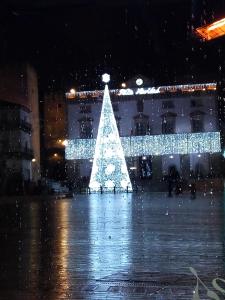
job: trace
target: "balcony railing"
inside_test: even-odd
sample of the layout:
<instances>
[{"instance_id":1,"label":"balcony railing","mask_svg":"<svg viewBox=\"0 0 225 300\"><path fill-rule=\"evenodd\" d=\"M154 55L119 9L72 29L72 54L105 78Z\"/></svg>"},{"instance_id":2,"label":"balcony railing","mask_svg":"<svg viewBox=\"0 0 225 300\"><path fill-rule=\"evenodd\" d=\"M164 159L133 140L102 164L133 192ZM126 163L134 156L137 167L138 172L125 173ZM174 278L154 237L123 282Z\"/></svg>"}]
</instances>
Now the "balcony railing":
<instances>
[{"instance_id":1,"label":"balcony railing","mask_svg":"<svg viewBox=\"0 0 225 300\"><path fill-rule=\"evenodd\" d=\"M32 125L29 123L23 120L20 120L19 127L20 129L30 133L32 130Z\"/></svg>"},{"instance_id":2,"label":"balcony railing","mask_svg":"<svg viewBox=\"0 0 225 300\"><path fill-rule=\"evenodd\" d=\"M0 129L3 130L14 130L19 129L29 133L31 133L32 129L32 125L29 123L23 120L7 120L1 119L0 122Z\"/></svg>"}]
</instances>

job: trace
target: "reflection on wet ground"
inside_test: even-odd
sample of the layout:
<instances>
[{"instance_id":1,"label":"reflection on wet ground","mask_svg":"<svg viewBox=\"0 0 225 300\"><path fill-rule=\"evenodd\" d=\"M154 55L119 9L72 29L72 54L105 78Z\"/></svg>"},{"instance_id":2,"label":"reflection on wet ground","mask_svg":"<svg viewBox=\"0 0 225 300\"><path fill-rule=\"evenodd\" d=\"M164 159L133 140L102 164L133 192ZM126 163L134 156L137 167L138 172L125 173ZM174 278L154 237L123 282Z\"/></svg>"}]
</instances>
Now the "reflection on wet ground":
<instances>
[{"instance_id":1,"label":"reflection on wet ground","mask_svg":"<svg viewBox=\"0 0 225 300\"><path fill-rule=\"evenodd\" d=\"M0 299L13 300L28 300L45 299L50 300L77 299L191 299L196 280L188 269L191 265L197 270L200 277L208 285L213 278L219 276L225 278L223 260L223 195L199 197L195 200L190 200L188 196L184 196L176 198L167 198L164 194L157 193L153 194L84 195L77 196L73 199L45 200L41 199L22 204L0 204Z\"/></svg>"}]
</instances>

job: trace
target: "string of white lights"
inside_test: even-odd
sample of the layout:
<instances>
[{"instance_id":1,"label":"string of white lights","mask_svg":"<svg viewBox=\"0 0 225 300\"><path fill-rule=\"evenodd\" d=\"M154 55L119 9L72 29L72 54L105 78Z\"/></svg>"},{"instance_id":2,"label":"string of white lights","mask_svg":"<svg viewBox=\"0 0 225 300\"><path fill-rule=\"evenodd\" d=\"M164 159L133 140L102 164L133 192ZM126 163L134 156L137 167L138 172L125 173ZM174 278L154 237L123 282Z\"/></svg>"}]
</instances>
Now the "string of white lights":
<instances>
[{"instance_id":1,"label":"string of white lights","mask_svg":"<svg viewBox=\"0 0 225 300\"><path fill-rule=\"evenodd\" d=\"M176 92L181 91L185 92L204 91L208 90L209 91L215 91L217 87L217 83L203 83L201 84L194 84L176 85L170 86L148 87L127 88L117 89L112 89L110 90L110 94L118 95L119 96L124 96L141 95L158 94L168 92ZM103 90L87 91L76 92L72 89L71 93L66 93L66 97L71 99L75 98L75 97L84 99L87 97L102 97L103 93Z\"/></svg>"},{"instance_id":2,"label":"string of white lights","mask_svg":"<svg viewBox=\"0 0 225 300\"><path fill-rule=\"evenodd\" d=\"M157 135L134 136L128 137L121 137L121 140L124 153L126 157L130 157L150 155L165 155L180 154L203 153L217 153L221 152L220 136L220 132L205 132L203 133L183 133L179 134ZM68 144L65 150L67 160L82 159L93 159L96 139L76 139L72 140L68 140Z\"/></svg>"}]
</instances>

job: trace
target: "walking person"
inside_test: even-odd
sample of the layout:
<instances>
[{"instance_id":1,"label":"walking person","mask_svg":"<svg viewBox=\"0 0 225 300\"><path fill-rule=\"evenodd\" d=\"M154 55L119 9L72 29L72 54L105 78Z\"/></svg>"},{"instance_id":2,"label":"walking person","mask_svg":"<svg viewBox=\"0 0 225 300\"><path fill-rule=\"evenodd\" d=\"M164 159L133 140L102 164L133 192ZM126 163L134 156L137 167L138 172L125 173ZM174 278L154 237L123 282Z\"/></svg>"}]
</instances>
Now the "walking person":
<instances>
[{"instance_id":1,"label":"walking person","mask_svg":"<svg viewBox=\"0 0 225 300\"><path fill-rule=\"evenodd\" d=\"M175 187L175 192L176 196L178 194L177 192L177 188L179 183L179 179L180 179L179 173L176 168L175 166L171 166L169 169L168 178L168 197L172 197L174 195L172 194Z\"/></svg>"}]
</instances>

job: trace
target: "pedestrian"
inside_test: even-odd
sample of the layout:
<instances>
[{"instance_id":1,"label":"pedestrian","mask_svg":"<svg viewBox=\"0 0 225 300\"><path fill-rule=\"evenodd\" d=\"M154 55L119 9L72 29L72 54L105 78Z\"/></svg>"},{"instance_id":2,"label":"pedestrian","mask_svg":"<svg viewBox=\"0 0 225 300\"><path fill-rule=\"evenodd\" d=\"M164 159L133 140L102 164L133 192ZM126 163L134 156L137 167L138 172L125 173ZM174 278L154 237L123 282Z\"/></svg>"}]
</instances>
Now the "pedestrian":
<instances>
[{"instance_id":1,"label":"pedestrian","mask_svg":"<svg viewBox=\"0 0 225 300\"><path fill-rule=\"evenodd\" d=\"M168 178L168 197L172 197L173 196L172 193L175 187L175 191L176 195L178 194L177 191L178 186L180 177L178 172L175 166L171 166L169 169Z\"/></svg>"}]
</instances>

